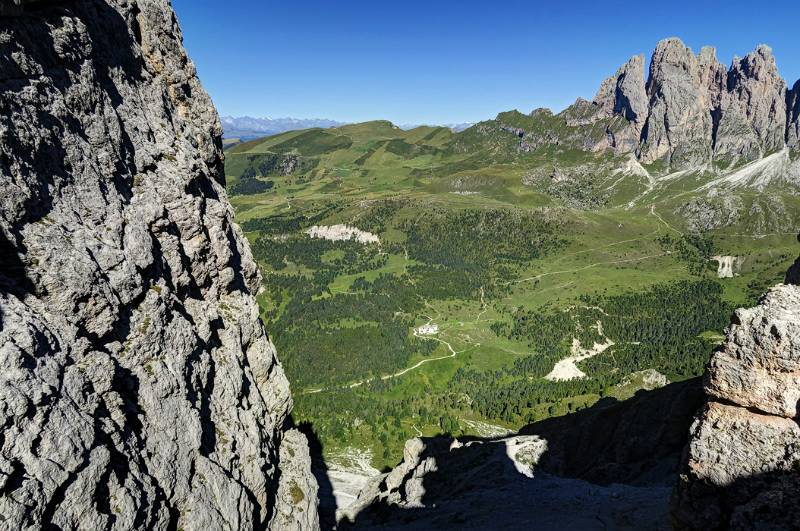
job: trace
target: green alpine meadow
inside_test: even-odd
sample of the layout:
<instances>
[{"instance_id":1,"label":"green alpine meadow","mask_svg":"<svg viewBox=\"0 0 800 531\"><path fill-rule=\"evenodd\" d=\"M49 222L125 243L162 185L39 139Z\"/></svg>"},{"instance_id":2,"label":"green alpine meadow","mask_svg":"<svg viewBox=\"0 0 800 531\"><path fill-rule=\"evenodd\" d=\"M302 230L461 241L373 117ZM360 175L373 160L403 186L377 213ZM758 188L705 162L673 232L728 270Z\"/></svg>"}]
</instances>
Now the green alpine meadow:
<instances>
[{"instance_id":1,"label":"green alpine meadow","mask_svg":"<svg viewBox=\"0 0 800 531\"><path fill-rule=\"evenodd\" d=\"M375 469L395 465L408 438L441 434L487 436L513 432L532 422L581 410L607 398L625 400L635 393L701 375L736 307L754 305L769 286L780 282L795 257L799 207L796 184L789 185L769 171L776 165L792 165L799 155L781 150L754 161L714 161L695 169L659 160L644 162L634 153L607 148L609 132L623 130L629 124L620 114L588 119L596 104L580 101L558 114L540 108L529 114L511 110L457 133L443 127L400 128L386 121L294 131L233 145L226 150L226 178L230 198L262 272L261 314L292 384L295 420L310 423L331 460L354 448L366 452Z\"/></svg>"}]
</instances>

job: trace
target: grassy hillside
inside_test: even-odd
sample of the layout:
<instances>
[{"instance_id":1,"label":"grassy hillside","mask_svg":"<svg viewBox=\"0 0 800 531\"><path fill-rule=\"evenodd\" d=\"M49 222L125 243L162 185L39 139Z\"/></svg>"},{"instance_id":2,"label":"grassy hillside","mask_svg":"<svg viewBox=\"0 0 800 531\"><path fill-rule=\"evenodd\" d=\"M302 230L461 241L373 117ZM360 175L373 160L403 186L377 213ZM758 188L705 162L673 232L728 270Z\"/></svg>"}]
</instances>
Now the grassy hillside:
<instances>
[{"instance_id":1,"label":"grassy hillside","mask_svg":"<svg viewBox=\"0 0 800 531\"><path fill-rule=\"evenodd\" d=\"M231 200L264 274L264 290L259 296L262 315L293 385L296 419L312 422L328 453L351 445L371 450L377 467L396 463L406 438L445 432L457 434L507 428L586 407L604 396L625 398L649 382L653 370L673 381L699 374L736 305L751 304L768 286L779 281L796 254L798 198L782 188L710 194L704 188L720 176L702 172L664 175L625 156L582 150L586 138L605 134L618 118L588 127L567 126L567 116L538 111L530 115L510 111L457 134L445 128L421 127L406 132L384 121L286 133L236 145L227 152L226 171ZM310 227L343 224L378 236L380 244L316 239L305 234ZM737 256L737 277L717 279L716 255ZM552 373L584 376L562 382L544 378ZM437 326L436 333L426 334L423 325Z\"/></svg>"}]
</instances>

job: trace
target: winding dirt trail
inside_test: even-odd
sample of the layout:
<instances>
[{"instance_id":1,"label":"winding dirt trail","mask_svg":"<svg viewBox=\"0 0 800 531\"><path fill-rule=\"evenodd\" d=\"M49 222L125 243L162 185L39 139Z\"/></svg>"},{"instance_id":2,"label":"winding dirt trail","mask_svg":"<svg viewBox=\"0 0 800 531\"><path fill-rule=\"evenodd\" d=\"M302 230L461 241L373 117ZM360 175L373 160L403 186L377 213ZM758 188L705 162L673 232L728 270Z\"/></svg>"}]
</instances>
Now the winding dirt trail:
<instances>
[{"instance_id":1,"label":"winding dirt trail","mask_svg":"<svg viewBox=\"0 0 800 531\"><path fill-rule=\"evenodd\" d=\"M650 212L655 217L664 225L669 229L677 233L682 236L684 233L677 229L672 226L662 218L660 214L657 213L655 209L655 205L651 205Z\"/></svg>"},{"instance_id":2,"label":"winding dirt trail","mask_svg":"<svg viewBox=\"0 0 800 531\"><path fill-rule=\"evenodd\" d=\"M444 340L435 337L418 334L416 330L412 333L416 338L436 341L445 345L451 354L434 358L423 359L412 366L388 375L359 381L348 384L326 388L308 389L300 392L301 395L314 394L335 389L352 389L377 380L386 380L399 377L428 363L454 358L458 355L480 347L480 343L476 343L470 348L459 351L455 351L451 344Z\"/></svg>"},{"instance_id":3,"label":"winding dirt trail","mask_svg":"<svg viewBox=\"0 0 800 531\"><path fill-rule=\"evenodd\" d=\"M535 280L552 275L561 274L575 273L603 265L610 265L635 262L661 257L671 254L669 251L657 254L634 258L603 262L598 262L575 269L571 270L555 271L543 273L535 276L517 280L506 282L505 285L515 284Z\"/></svg>"}]
</instances>

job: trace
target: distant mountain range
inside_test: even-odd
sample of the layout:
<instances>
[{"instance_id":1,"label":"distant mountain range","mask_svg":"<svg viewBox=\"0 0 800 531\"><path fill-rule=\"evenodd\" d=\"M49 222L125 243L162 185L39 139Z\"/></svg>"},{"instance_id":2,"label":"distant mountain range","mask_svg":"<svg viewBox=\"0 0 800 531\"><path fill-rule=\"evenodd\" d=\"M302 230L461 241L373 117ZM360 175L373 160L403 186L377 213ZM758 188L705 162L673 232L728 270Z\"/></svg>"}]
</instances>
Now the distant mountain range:
<instances>
[{"instance_id":1,"label":"distant mountain range","mask_svg":"<svg viewBox=\"0 0 800 531\"><path fill-rule=\"evenodd\" d=\"M473 122L464 122L462 123L432 124L400 124L399 127L404 130L409 130L414 129L418 127L423 126L445 127L457 133L463 131L476 124Z\"/></svg>"},{"instance_id":2,"label":"distant mountain range","mask_svg":"<svg viewBox=\"0 0 800 531\"><path fill-rule=\"evenodd\" d=\"M288 131L315 128L329 128L342 126L349 123L326 119L301 119L288 117L284 118L257 118L246 116L241 117L225 116L220 119L224 130L224 137L228 139L237 139L245 141L261 137L274 135ZM456 132L462 131L474 124L470 123L454 123L452 124L444 124L442 125ZM404 124L399 127L406 130L416 128L421 124Z\"/></svg>"},{"instance_id":3,"label":"distant mountain range","mask_svg":"<svg viewBox=\"0 0 800 531\"><path fill-rule=\"evenodd\" d=\"M346 123L325 119L314 119L280 118L255 118L247 116L241 117L223 116L221 120L225 138L238 138L242 140L247 140L277 134L288 131L312 128L329 128L344 125Z\"/></svg>"}]
</instances>

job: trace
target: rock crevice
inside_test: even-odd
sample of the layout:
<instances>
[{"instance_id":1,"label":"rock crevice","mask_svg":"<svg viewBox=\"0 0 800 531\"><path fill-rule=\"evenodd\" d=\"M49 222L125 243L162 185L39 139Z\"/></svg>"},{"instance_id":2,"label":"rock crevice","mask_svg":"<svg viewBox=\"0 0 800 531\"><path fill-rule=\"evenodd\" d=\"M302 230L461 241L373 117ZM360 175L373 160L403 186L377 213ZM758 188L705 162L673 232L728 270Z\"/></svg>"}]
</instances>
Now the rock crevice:
<instances>
[{"instance_id":1,"label":"rock crevice","mask_svg":"<svg viewBox=\"0 0 800 531\"><path fill-rule=\"evenodd\" d=\"M220 122L183 48L175 16L167 0L3 1L0 5L0 186L0 406L0 513L11 528L38 529L50 524L65 529L212 529L317 527L316 489L304 436L286 429L292 404L288 383L260 320L254 295L262 282L247 243L236 224L225 193Z\"/></svg>"}]
</instances>

